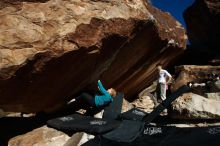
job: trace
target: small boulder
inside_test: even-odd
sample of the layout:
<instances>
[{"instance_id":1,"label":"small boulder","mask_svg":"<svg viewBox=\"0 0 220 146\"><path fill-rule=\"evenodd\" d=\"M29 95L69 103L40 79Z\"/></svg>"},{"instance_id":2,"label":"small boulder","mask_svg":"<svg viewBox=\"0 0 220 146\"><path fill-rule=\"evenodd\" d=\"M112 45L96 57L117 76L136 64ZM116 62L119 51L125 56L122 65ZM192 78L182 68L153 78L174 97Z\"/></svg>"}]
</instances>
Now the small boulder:
<instances>
[{"instance_id":1,"label":"small boulder","mask_svg":"<svg viewBox=\"0 0 220 146\"><path fill-rule=\"evenodd\" d=\"M46 127L48 126L43 126L25 134L17 136L9 140L8 146L62 146L67 142L70 137L62 132L56 130L51 128Z\"/></svg>"},{"instance_id":2,"label":"small boulder","mask_svg":"<svg viewBox=\"0 0 220 146\"><path fill-rule=\"evenodd\" d=\"M137 99L131 103L134 107L144 111L148 113L152 112L154 108L155 107L154 102L152 99L152 97L145 95L146 96L142 96Z\"/></svg>"}]
</instances>

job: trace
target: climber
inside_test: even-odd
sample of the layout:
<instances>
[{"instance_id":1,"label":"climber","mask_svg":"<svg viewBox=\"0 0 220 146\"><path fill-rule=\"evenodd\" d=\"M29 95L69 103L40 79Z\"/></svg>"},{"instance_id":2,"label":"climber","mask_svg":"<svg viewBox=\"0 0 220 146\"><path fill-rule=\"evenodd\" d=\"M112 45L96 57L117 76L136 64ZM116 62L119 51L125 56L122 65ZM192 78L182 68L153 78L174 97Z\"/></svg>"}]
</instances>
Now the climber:
<instances>
[{"instance_id":1,"label":"climber","mask_svg":"<svg viewBox=\"0 0 220 146\"><path fill-rule=\"evenodd\" d=\"M167 99L166 98L166 91L168 88L168 82L169 84L171 80L172 78L172 77L169 72L163 69L162 70L162 65L160 64L157 65L158 74L158 78L157 91L157 97L159 97L163 100Z\"/></svg>"},{"instance_id":2,"label":"climber","mask_svg":"<svg viewBox=\"0 0 220 146\"><path fill-rule=\"evenodd\" d=\"M86 107L84 108L89 108L91 107L96 108L100 108L104 107L113 101L113 98L116 97L116 90L112 88L111 88L107 90L104 88L100 80L98 80L98 88L101 94L95 94L95 96L93 96L90 94L85 92L83 93L79 96L75 98L76 99L71 101L74 101L74 105L79 107L78 108L78 109L82 108ZM81 107L82 106L84 107Z\"/></svg>"}]
</instances>

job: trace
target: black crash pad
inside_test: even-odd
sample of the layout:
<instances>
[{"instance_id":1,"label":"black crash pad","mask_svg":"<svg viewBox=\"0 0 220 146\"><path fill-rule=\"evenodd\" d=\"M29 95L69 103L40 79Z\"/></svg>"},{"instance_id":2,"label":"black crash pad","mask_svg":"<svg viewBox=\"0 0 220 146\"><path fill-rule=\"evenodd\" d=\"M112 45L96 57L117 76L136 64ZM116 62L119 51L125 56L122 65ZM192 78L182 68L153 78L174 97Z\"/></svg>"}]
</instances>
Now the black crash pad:
<instances>
[{"instance_id":1,"label":"black crash pad","mask_svg":"<svg viewBox=\"0 0 220 146\"><path fill-rule=\"evenodd\" d=\"M220 141L219 136L220 138L220 126L198 127L190 127L184 128L165 126L159 127L161 126L152 126L146 125L143 132L140 135L135 141L128 143L110 141L105 139L101 137L96 137L96 138L89 141L82 145L83 146L149 146L180 146L215 146L219 145Z\"/></svg>"},{"instance_id":2,"label":"black crash pad","mask_svg":"<svg viewBox=\"0 0 220 146\"><path fill-rule=\"evenodd\" d=\"M138 121L142 121L143 119L148 113L145 112L141 110L136 108L133 108L129 110L128 111L123 113L118 116L118 119L123 120L127 120Z\"/></svg>"},{"instance_id":3,"label":"black crash pad","mask_svg":"<svg viewBox=\"0 0 220 146\"><path fill-rule=\"evenodd\" d=\"M74 114L72 115L66 116L54 119L49 120L47 123L48 126L65 132L85 132L87 133L96 135L97 134L102 134L110 131L116 128L120 125L120 121L112 120L108 120L91 117L78 114Z\"/></svg>"},{"instance_id":4,"label":"black crash pad","mask_svg":"<svg viewBox=\"0 0 220 146\"><path fill-rule=\"evenodd\" d=\"M131 142L133 141L143 132L145 123L140 121L135 121L126 120L122 121L122 122L119 127L103 135L102 134L103 138L113 141L118 142Z\"/></svg>"},{"instance_id":5,"label":"black crash pad","mask_svg":"<svg viewBox=\"0 0 220 146\"><path fill-rule=\"evenodd\" d=\"M97 135L105 133L110 131L116 128L120 125L121 122L115 120L121 112L123 99L123 93L117 93L116 97L112 100L114 101L104 108L103 119L97 118L92 117L78 114L74 114L49 120L47 123L49 127L51 127L65 132L85 132L91 134Z\"/></svg>"},{"instance_id":6,"label":"black crash pad","mask_svg":"<svg viewBox=\"0 0 220 146\"><path fill-rule=\"evenodd\" d=\"M103 119L113 120L117 118L121 113L123 100L123 95L124 97L123 93L117 93L116 97L114 97L113 102L112 102L107 106L104 108L103 118L102 116Z\"/></svg>"}]
</instances>

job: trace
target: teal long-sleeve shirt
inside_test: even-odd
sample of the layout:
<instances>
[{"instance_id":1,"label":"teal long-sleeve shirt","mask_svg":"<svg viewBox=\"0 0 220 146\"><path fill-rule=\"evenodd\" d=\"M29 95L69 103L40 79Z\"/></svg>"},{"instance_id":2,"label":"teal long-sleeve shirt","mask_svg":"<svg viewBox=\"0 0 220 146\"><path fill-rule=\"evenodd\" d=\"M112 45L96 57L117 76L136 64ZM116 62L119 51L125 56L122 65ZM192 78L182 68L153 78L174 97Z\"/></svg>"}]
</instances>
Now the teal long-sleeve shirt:
<instances>
[{"instance_id":1,"label":"teal long-sleeve shirt","mask_svg":"<svg viewBox=\"0 0 220 146\"><path fill-rule=\"evenodd\" d=\"M111 96L103 86L100 80L98 82L98 87L102 95L97 95L96 93L95 98L95 103L96 107L100 107L108 104L109 103L113 101L113 98Z\"/></svg>"}]
</instances>

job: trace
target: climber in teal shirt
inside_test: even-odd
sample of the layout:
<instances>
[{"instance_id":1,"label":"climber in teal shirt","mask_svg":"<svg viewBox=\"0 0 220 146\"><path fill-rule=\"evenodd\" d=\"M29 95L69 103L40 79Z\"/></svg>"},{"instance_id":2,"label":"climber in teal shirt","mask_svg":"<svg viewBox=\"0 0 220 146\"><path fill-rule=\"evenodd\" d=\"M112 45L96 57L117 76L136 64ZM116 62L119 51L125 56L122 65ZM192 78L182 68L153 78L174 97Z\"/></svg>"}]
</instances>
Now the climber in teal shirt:
<instances>
[{"instance_id":1,"label":"climber in teal shirt","mask_svg":"<svg viewBox=\"0 0 220 146\"><path fill-rule=\"evenodd\" d=\"M114 96L114 92L115 92L113 88L108 89L108 91L104 88L100 80L98 80L98 86L99 90L101 93L101 95L96 94L95 97L95 103L96 107L101 107L108 104L113 101L112 95L113 96Z\"/></svg>"},{"instance_id":2,"label":"climber in teal shirt","mask_svg":"<svg viewBox=\"0 0 220 146\"><path fill-rule=\"evenodd\" d=\"M95 94L95 96L90 95L92 94L86 93L85 92L80 95L80 96L75 99L75 104L78 105L84 105L86 107L97 107L97 108L106 106L107 105L111 102L113 101L113 97L117 96L116 95L116 93L115 89L111 88L107 90L105 89L100 80L98 80L98 88L100 92L99 94Z\"/></svg>"}]
</instances>

